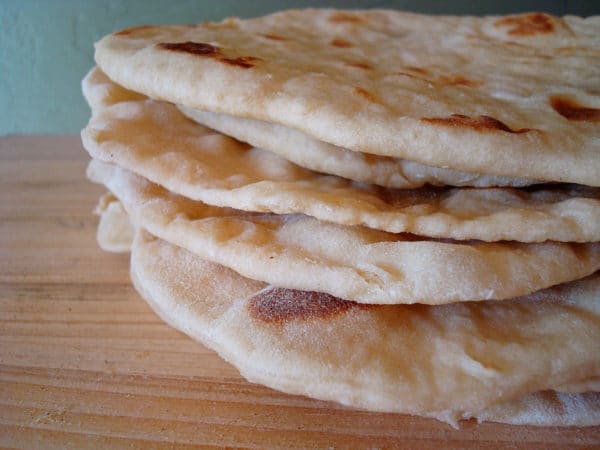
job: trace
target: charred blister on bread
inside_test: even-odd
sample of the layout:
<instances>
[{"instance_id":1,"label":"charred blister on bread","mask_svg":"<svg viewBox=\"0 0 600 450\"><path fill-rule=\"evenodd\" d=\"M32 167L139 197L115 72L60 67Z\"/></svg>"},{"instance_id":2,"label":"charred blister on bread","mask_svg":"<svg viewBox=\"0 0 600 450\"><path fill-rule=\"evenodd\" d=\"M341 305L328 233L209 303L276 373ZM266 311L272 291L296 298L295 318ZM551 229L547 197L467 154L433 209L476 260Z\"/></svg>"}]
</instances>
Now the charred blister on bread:
<instances>
[{"instance_id":1,"label":"charred blister on bread","mask_svg":"<svg viewBox=\"0 0 600 450\"><path fill-rule=\"evenodd\" d=\"M254 56L248 56L230 57L223 55L223 52L221 48L211 44L186 41L187 42L175 43L161 43L157 44L158 48L165 50L173 51L214 58L216 60L229 65L236 66L246 69L254 67L256 62L262 61L262 59Z\"/></svg>"},{"instance_id":2,"label":"charred blister on bread","mask_svg":"<svg viewBox=\"0 0 600 450\"><path fill-rule=\"evenodd\" d=\"M455 85L468 86L477 86L482 84L482 82L469 79L461 75L441 75L436 81L440 84L450 85L455 86Z\"/></svg>"},{"instance_id":3,"label":"charred blister on bread","mask_svg":"<svg viewBox=\"0 0 600 450\"><path fill-rule=\"evenodd\" d=\"M364 99L368 100L370 102L376 103L380 103L380 101L376 96L365 89L364 89L360 87L355 87L354 90L355 93Z\"/></svg>"},{"instance_id":4,"label":"charred blister on bread","mask_svg":"<svg viewBox=\"0 0 600 450\"><path fill-rule=\"evenodd\" d=\"M577 121L600 122L600 109L596 108L587 107L579 104L574 100L566 96L556 95L550 98L550 103L553 109L562 116L571 121Z\"/></svg>"},{"instance_id":5,"label":"charred blister on bread","mask_svg":"<svg viewBox=\"0 0 600 450\"><path fill-rule=\"evenodd\" d=\"M494 132L499 131L517 134L526 133L534 130L527 128L513 129L501 121L493 117L485 115L481 115L476 117L471 117L461 114L453 114L448 117L426 117L421 119L421 121L433 124L455 127L469 128L484 132Z\"/></svg>"},{"instance_id":6,"label":"charred blister on bread","mask_svg":"<svg viewBox=\"0 0 600 450\"><path fill-rule=\"evenodd\" d=\"M229 58L223 57L217 59L220 61L227 64L244 68L251 68L255 66L255 63L262 60L261 58L249 56L242 56L235 58Z\"/></svg>"},{"instance_id":7,"label":"charred blister on bread","mask_svg":"<svg viewBox=\"0 0 600 450\"><path fill-rule=\"evenodd\" d=\"M363 22L363 19L357 15L344 12L337 12L328 17L328 21L334 23L350 23L355 24Z\"/></svg>"},{"instance_id":8,"label":"charred blister on bread","mask_svg":"<svg viewBox=\"0 0 600 450\"><path fill-rule=\"evenodd\" d=\"M345 62L345 65L351 67L357 68L365 70L373 70L373 67L367 63L363 62Z\"/></svg>"},{"instance_id":9,"label":"charred blister on bread","mask_svg":"<svg viewBox=\"0 0 600 450\"><path fill-rule=\"evenodd\" d=\"M267 39L277 41L288 41L289 39L285 37L278 35L273 34L269 34L261 33L260 36Z\"/></svg>"},{"instance_id":10,"label":"charred blister on bread","mask_svg":"<svg viewBox=\"0 0 600 450\"><path fill-rule=\"evenodd\" d=\"M342 48L350 48L354 46L354 45L346 40L339 38L335 38L330 41L330 45L335 47Z\"/></svg>"},{"instance_id":11,"label":"charred blister on bread","mask_svg":"<svg viewBox=\"0 0 600 450\"><path fill-rule=\"evenodd\" d=\"M293 321L305 321L331 318L360 305L354 302L343 300L328 294L320 292L271 287L261 291L249 299L247 305L250 316L258 320L269 323L283 323Z\"/></svg>"},{"instance_id":12,"label":"charred blister on bread","mask_svg":"<svg viewBox=\"0 0 600 450\"><path fill-rule=\"evenodd\" d=\"M162 49L167 50L205 56L220 55L221 49L213 45L206 43L200 43L188 41L187 42L175 43L159 43L158 47Z\"/></svg>"},{"instance_id":13,"label":"charred blister on bread","mask_svg":"<svg viewBox=\"0 0 600 450\"><path fill-rule=\"evenodd\" d=\"M548 34L553 32L555 28L555 19L550 15L542 13L528 13L530 14L525 14L506 17L498 20L493 25L497 27L508 27L507 34L514 36L529 36L541 34Z\"/></svg>"}]
</instances>

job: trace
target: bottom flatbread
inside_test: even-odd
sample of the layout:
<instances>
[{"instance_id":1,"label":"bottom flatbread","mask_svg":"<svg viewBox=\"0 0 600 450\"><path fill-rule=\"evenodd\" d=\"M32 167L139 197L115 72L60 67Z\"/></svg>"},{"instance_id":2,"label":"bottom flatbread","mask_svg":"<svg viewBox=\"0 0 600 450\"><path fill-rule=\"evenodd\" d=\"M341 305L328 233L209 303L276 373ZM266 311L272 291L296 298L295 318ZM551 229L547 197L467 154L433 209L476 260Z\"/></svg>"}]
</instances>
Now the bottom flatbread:
<instances>
[{"instance_id":1,"label":"bottom flatbread","mask_svg":"<svg viewBox=\"0 0 600 450\"><path fill-rule=\"evenodd\" d=\"M456 425L459 420L472 418L518 424L587 426L600 424L600 395L596 393L571 394L542 391L599 377L600 369L599 353L600 347L600 275L512 300L433 306L417 305L365 306L321 294L275 288L244 277L222 266L205 261L187 251L142 232L137 235L132 248L131 273L137 290L166 322L215 350L225 359L237 367L246 379L289 393L306 395L368 410L407 413L431 417Z\"/></svg>"},{"instance_id":2,"label":"bottom flatbread","mask_svg":"<svg viewBox=\"0 0 600 450\"><path fill-rule=\"evenodd\" d=\"M531 394L519 399L499 404L477 413L476 418L480 421L492 421L516 424L567 426L577 425L582 426L598 424L600 412L600 394L591 392L578 394L549 391L544 391ZM101 217L98 233L98 241L103 249L111 251L129 251L131 247L134 231L125 210L117 199L108 192L100 200L96 211ZM581 392L588 390L598 390L600 386L600 378L591 378L581 382L557 387L558 391ZM159 305L151 303L169 323L169 314L160 312ZM170 324L176 327L175 322Z\"/></svg>"},{"instance_id":3,"label":"bottom flatbread","mask_svg":"<svg viewBox=\"0 0 600 450\"><path fill-rule=\"evenodd\" d=\"M528 395L520 399L507 402L494 406L477 414L477 420L481 422L486 421L506 423L517 425L556 426L594 426L599 424L600 418L600 392L590 392L579 394L566 393L550 391L545 391Z\"/></svg>"}]
</instances>

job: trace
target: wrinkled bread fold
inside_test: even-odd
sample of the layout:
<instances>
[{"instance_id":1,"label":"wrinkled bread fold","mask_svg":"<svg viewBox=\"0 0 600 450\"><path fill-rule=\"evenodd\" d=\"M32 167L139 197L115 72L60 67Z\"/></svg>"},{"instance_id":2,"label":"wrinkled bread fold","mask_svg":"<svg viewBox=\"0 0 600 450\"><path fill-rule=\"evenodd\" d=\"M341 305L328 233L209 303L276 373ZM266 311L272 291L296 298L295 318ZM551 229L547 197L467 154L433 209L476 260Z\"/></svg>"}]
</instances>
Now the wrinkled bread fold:
<instances>
[{"instance_id":1,"label":"wrinkled bread fold","mask_svg":"<svg viewBox=\"0 0 600 450\"><path fill-rule=\"evenodd\" d=\"M110 252L118 253L129 252L134 235L134 229L128 216L121 202L112 193L107 193L100 198L95 210L95 213L100 216L97 233L97 241L101 249Z\"/></svg>"},{"instance_id":2,"label":"wrinkled bread fold","mask_svg":"<svg viewBox=\"0 0 600 450\"><path fill-rule=\"evenodd\" d=\"M467 172L421 164L413 161L352 151L315 139L304 133L275 123L194 109L181 105L177 105L181 112L191 119L203 125L256 147L271 151L298 165L315 171L339 176L361 182L399 189L415 189L426 185L441 186L489 187L500 187L504 186L521 187L533 184L537 181L524 178L505 177Z\"/></svg>"}]
</instances>

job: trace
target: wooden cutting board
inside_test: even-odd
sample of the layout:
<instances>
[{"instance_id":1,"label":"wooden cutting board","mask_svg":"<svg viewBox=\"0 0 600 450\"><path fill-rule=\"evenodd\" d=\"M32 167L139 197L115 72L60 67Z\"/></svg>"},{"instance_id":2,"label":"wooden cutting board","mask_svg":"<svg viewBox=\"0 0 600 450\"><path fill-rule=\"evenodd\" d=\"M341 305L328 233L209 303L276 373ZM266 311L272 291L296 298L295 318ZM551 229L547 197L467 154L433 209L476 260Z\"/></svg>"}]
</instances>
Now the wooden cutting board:
<instances>
[{"instance_id":1,"label":"wooden cutting board","mask_svg":"<svg viewBox=\"0 0 600 450\"><path fill-rule=\"evenodd\" d=\"M95 241L96 218L91 212L103 189L85 180L87 158L77 136L53 137L0 137L0 446L22 448L186 448L201 444L208 446L276 447L443 448L567 448L600 446L600 428L543 428L467 423L459 431L437 421L394 414L368 413L302 397L287 395L244 381L236 370L209 350L162 323L131 287L128 276L128 256L100 252Z\"/></svg>"}]
</instances>

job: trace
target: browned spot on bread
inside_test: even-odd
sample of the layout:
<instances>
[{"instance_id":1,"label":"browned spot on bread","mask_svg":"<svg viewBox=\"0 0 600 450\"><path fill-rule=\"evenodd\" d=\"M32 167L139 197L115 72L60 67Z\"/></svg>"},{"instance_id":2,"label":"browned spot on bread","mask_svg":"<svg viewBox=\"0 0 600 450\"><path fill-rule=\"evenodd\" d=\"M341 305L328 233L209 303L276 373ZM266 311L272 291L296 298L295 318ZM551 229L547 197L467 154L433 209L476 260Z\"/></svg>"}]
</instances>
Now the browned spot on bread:
<instances>
[{"instance_id":1,"label":"browned spot on bread","mask_svg":"<svg viewBox=\"0 0 600 450\"><path fill-rule=\"evenodd\" d=\"M147 25L142 25L144 26L139 26L127 28L115 33L114 34L114 35L119 36L124 36L129 35L138 31L149 29L154 27Z\"/></svg>"},{"instance_id":2,"label":"browned spot on bread","mask_svg":"<svg viewBox=\"0 0 600 450\"><path fill-rule=\"evenodd\" d=\"M526 14L506 17L498 20L493 25L497 27L510 27L506 34L517 36L529 36L539 34L545 34L553 32L555 26L553 17L543 13L530 13Z\"/></svg>"},{"instance_id":3,"label":"browned spot on bread","mask_svg":"<svg viewBox=\"0 0 600 450\"><path fill-rule=\"evenodd\" d=\"M363 159L365 161L369 163L370 164L375 164L384 161L391 162L389 163L397 161L397 158L386 156L377 155L368 153L360 153L360 155Z\"/></svg>"},{"instance_id":4,"label":"browned spot on bread","mask_svg":"<svg viewBox=\"0 0 600 450\"><path fill-rule=\"evenodd\" d=\"M327 319L348 310L357 304L353 302L343 300L325 293L281 288L267 288L249 299L247 307L251 316L256 319L270 323L282 323L294 320L304 320Z\"/></svg>"},{"instance_id":5,"label":"browned spot on bread","mask_svg":"<svg viewBox=\"0 0 600 450\"><path fill-rule=\"evenodd\" d=\"M236 66L244 68L249 68L254 67L256 62L261 61L261 58L249 56L244 56L236 58L226 58L224 57L216 58L220 61L227 64Z\"/></svg>"},{"instance_id":6,"label":"browned spot on bread","mask_svg":"<svg viewBox=\"0 0 600 450\"><path fill-rule=\"evenodd\" d=\"M278 35L270 34L261 34L261 36L267 39L279 41L287 41L288 39L284 37Z\"/></svg>"},{"instance_id":7,"label":"browned spot on bread","mask_svg":"<svg viewBox=\"0 0 600 450\"><path fill-rule=\"evenodd\" d=\"M372 70L373 68L369 64L361 62L347 62L345 63L347 66L354 67L366 70Z\"/></svg>"},{"instance_id":8,"label":"browned spot on bread","mask_svg":"<svg viewBox=\"0 0 600 450\"><path fill-rule=\"evenodd\" d=\"M407 68L414 72L419 74L419 76L406 72L397 72L396 74L410 77L430 83L442 85L452 85L475 86L481 85L483 82L468 79L460 75L436 75L424 69L418 68Z\"/></svg>"},{"instance_id":9,"label":"browned spot on bread","mask_svg":"<svg viewBox=\"0 0 600 450\"><path fill-rule=\"evenodd\" d=\"M330 45L341 48L348 48L353 47L353 44L345 40L341 39L333 39L332 41L331 39Z\"/></svg>"},{"instance_id":10,"label":"browned spot on bread","mask_svg":"<svg viewBox=\"0 0 600 450\"><path fill-rule=\"evenodd\" d=\"M244 68L249 68L254 67L256 62L261 61L261 58L250 56L242 56L234 58L222 55L222 49L210 44L187 41L182 43L161 43L157 44L158 47L167 50L193 54L213 58L223 63Z\"/></svg>"},{"instance_id":11,"label":"browned spot on bread","mask_svg":"<svg viewBox=\"0 0 600 450\"><path fill-rule=\"evenodd\" d=\"M481 131L500 131L518 134L533 131L530 129L525 128L519 129L512 129L504 123L497 119L489 116L483 115L475 117L471 117L460 114L453 114L448 117L443 117L421 118L422 121L434 124L448 126L457 127L472 128Z\"/></svg>"},{"instance_id":12,"label":"browned spot on bread","mask_svg":"<svg viewBox=\"0 0 600 450\"><path fill-rule=\"evenodd\" d=\"M377 103L380 101L375 96L366 90L362 88L358 87L355 87L354 90L357 94L371 102Z\"/></svg>"},{"instance_id":13,"label":"browned spot on bread","mask_svg":"<svg viewBox=\"0 0 600 450\"><path fill-rule=\"evenodd\" d=\"M377 197L386 204L394 207L395 208L403 208L418 204L422 204L426 203L431 204L442 199L444 195L450 191L450 188L440 187L426 186L416 189L393 189L376 186Z\"/></svg>"},{"instance_id":14,"label":"browned spot on bread","mask_svg":"<svg viewBox=\"0 0 600 450\"><path fill-rule=\"evenodd\" d=\"M438 80L439 83L449 85L477 86L481 84L481 82L468 79L460 75L451 75L447 76L440 76Z\"/></svg>"},{"instance_id":15,"label":"browned spot on bread","mask_svg":"<svg viewBox=\"0 0 600 450\"><path fill-rule=\"evenodd\" d=\"M363 21L361 18L355 15L342 12L338 12L331 15L328 19L330 22L335 23L359 23Z\"/></svg>"},{"instance_id":16,"label":"browned spot on bread","mask_svg":"<svg viewBox=\"0 0 600 450\"><path fill-rule=\"evenodd\" d=\"M188 42L174 43L159 43L157 47L167 50L193 54L197 55L208 56L213 56L221 54L221 49L217 47L210 44L187 41Z\"/></svg>"},{"instance_id":17,"label":"browned spot on bread","mask_svg":"<svg viewBox=\"0 0 600 450\"><path fill-rule=\"evenodd\" d=\"M412 66L407 66L405 69L412 72L415 72L421 75L428 75L430 72L424 68Z\"/></svg>"},{"instance_id":18,"label":"browned spot on bread","mask_svg":"<svg viewBox=\"0 0 600 450\"><path fill-rule=\"evenodd\" d=\"M415 79L423 81L429 81L425 78L420 76L417 76L411 73L405 72L397 72L394 74L404 76Z\"/></svg>"},{"instance_id":19,"label":"browned spot on bread","mask_svg":"<svg viewBox=\"0 0 600 450\"><path fill-rule=\"evenodd\" d=\"M554 110L567 119L574 121L579 121L600 122L600 109L596 108L585 107L566 97L557 95L550 98L550 103Z\"/></svg>"}]
</instances>

